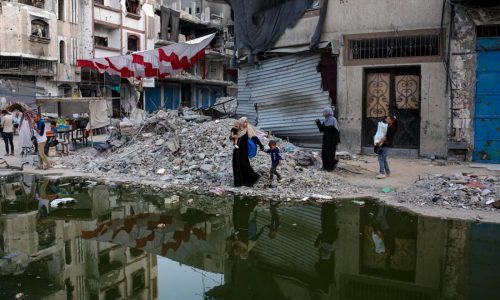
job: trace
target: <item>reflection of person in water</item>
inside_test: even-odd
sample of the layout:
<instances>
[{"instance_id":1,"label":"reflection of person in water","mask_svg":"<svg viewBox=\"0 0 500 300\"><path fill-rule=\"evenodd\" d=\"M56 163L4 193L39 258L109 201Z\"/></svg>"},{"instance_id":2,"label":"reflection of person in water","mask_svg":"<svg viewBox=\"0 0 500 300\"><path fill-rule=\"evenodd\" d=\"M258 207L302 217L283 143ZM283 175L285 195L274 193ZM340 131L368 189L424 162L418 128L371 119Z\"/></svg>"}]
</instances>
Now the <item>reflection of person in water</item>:
<instances>
[{"instance_id":1,"label":"reflection of person in water","mask_svg":"<svg viewBox=\"0 0 500 300\"><path fill-rule=\"evenodd\" d=\"M319 257L318 261L315 265L315 268L318 275L318 282L319 286L323 291L327 292L329 288L330 284L334 282L334 272L335 256L334 254L336 241L338 237L338 229L335 217L335 203L324 203L321 208L321 231L316 240L315 245L319 250Z\"/></svg>"},{"instance_id":2,"label":"reflection of person in water","mask_svg":"<svg viewBox=\"0 0 500 300\"><path fill-rule=\"evenodd\" d=\"M372 240L374 244L375 251L377 254L386 253L388 254L386 264L389 264L390 258L394 253L394 243L395 243L391 228L387 222L386 217L387 212L388 208L383 206L378 206L377 213L372 222Z\"/></svg>"},{"instance_id":3,"label":"reflection of person in water","mask_svg":"<svg viewBox=\"0 0 500 300\"><path fill-rule=\"evenodd\" d=\"M269 227L269 232L268 237L272 239L274 239L276 236L280 225L280 221L277 208L279 206L280 202L278 202L270 201L270 205L271 221Z\"/></svg>"},{"instance_id":4,"label":"reflection of person in water","mask_svg":"<svg viewBox=\"0 0 500 300\"><path fill-rule=\"evenodd\" d=\"M38 205L39 215L40 219L44 219L48 216L50 202L47 195L47 188L49 183L48 179L43 179L38 183L36 193L36 198L38 201Z\"/></svg>"},{"instance_id":5,"label":"reflection of person in water","mask_svg":"<svg viewBox=\"0 0 500 300\"><path fill-rule=\"evenodd\" d=\"M252 198L244 198L242 199L235 199L233 206L233 215L234 233L232 246L234 255L238 256L242 259L247 259L250 252L264 231L265 227L263 227L258 231L255 212L250 220L250 216L257 204L256 200Z\"/></svg>"},{"instance_id":6,"label":"reflection of person in water","mask_svg":"<svg viewBox=\"0 0 500 300\"><path fill-rule=\"evenodd\" d=\"M362 211L365 219L364 223L365 231L369 235L365 237L366 246L373 252L363 250L364 252L362 264L363 272L383 277L396 278L400 280L413 280L415 275L416 252L417 218L406 213L390 208L378 205L367 205Z\"/></svg>"}]
</instances>

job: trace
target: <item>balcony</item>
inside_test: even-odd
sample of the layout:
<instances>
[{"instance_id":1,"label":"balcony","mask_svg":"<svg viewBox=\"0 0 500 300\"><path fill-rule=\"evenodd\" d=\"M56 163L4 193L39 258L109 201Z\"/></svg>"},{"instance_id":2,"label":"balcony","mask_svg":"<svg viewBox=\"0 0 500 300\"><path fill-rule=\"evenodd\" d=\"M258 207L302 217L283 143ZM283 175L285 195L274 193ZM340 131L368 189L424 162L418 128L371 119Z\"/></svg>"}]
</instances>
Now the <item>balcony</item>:
<instances>
[{"instance_id":1,"label":"balcony","mask_svg":"<svg viewBox=\"0 0 500 300\"><path fill-rule=\"evenodd\" d=\"M18 3L28 5L39 8L44 9L45 5L45 1L43 0L19 0Z\"/></svg>"},{"instance_id":2,"label":"balcony","mask_svg":"<svg viewBox=\"0 0 500 300\"><path fill-rule=\"evenodd\" d=\"M96 4L94 4L94 22L105 26L113 28L117 28L121 26L121 10L115 7L107 6Z\"/></svg>"},{"instance_id":3,"label":"balcony","mask_svg":"<svg viewBox=\"0 0 500 300\"><path fill-rule=\"evenodd\" d=\"M54 61L31 59L27 58L13 57L6 57L0 56L0 74L14 75L37 76L55 76Z\"/></svg>"}]
</instances>

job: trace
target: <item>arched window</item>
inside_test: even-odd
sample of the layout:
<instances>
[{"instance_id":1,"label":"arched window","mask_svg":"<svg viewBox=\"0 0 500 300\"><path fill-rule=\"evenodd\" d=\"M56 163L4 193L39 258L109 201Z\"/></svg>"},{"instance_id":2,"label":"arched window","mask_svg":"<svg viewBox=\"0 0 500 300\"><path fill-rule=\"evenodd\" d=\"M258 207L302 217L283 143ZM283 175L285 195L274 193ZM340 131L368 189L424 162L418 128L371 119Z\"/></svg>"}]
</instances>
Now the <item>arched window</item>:
<instances>
[{"instance_id":1,"label":"arched window","mask_svg":"<svg viewBox=\"0 0 500 300\"><path fill-rule=\"evenodd\" d=\"M140 49L139 43L139 39L137 36L131 35L129 37L128 35L127 43L128 47L128 51L132 52L139 51Z\"/></svg>"},{"instance_id":2,"label":"arched window","mask_svg":"<svg viewBox=\"0 0 500 300\"><path fill-rule=\"evenodd\" d=\"M34 36L44 38L49 38L49 27L48 23L40 19L35 19L31 21L31 35Z\"/></svg>"},{"instance_id":3,"label":"arched window","mask_svg":"<svg viewBox=\"0 0 500 300\"><path fill-rule=\"evenodd\" d=\"M66 51L65 46L65 42L61 40L59 43L59 63L63 64L66 63L65 54Z\"/></svg>"}]
</instances>

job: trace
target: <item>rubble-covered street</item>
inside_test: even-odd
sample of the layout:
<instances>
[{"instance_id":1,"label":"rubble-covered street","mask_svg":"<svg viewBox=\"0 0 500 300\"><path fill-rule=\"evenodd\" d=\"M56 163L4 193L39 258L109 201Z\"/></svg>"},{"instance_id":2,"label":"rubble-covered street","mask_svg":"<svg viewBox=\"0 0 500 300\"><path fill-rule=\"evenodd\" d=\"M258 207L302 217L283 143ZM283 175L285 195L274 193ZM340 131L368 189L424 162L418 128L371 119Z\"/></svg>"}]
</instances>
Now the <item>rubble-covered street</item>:
<instances>
[{"instance_id":1,"label":"rubble-covered street","mask_svg":"<svg viewBox=\"0 0 500 300\"><path fill-rule=\"evenodd\" d=\"M197 115L189 115L184 118L178 117L177 111L159 111L133 130L135 134L123 138L117 142L111 142L122 146L110 151L100 154L95 149L83 149L76 154L62 159L57 163L64 167L81 171L90 174L99 174L111 179L113 176L143 179L156 181L166 186L181 186L189 188L198 187L204 190L219 188L232 191L232 159L233 145L229 138L231 129L236 119L219 119L210 122L200 115L201 122L196 121ZM245 193L251 193L297 199L316 194L324 194L332 196L355 194L358 189L342 180L338 174L320 171L321 160L317 151L304 151L285 141L272 137L278 141L278 146L283 152L284 163L278 167L284 178L281 183L274 182L275 188L269 188L268 174L270 166L270 157L266 152L260 152L251 162L255 170L262 175L260 180L252 190L246 188ZM260 138L263 144L267 145L269 138L261 131ZM189 122L184 119L194 119Z\"/></svg>"},{"instance_id":2,"label":"rubble-covered street","mask_svg":"<svg viewBox=\"0 0 500 300\"><path fill-rule=\"evenodd\" d=\"M250 163L262 177L253 188L244 187L238 188L233 187L232 160L233 145L229 139L230 129L236 120L230 118L214 120L186 111L183 117L179 117L177 111L160 111L149 116L143 123L127 128L127 134L110 142L115 146L103 154L92 148L84 148L66 157L55 159L57 169L67 169L102 178L148 183L161 188L176 188L221 194L228 192L272 197L297 201L313 200L322 201L333 198L370 196L383 199L413 209L436 207L451 210L447 215L452 217L454 211L468 211L500 213L499 205L500 177L498 173L484 168L471 169L467 163L435 161L420 159L413 160L394 158L394 175L381 181L375 178L378 165L375 156L359 156L339 152L340 163L337 172L326 172L321 170L321 159L318 150L302 149L286 141L272 137L278 141L278 146L283 152L284 161L278 169L285 179L281 183L273 182L273 188L269 188L268 173L271 159L267 153L261 151ZM266 146L269 139L264 132L259 131L259 137ZM407 172L410 163L413 172Z\"/></svg>"}]
</instances>

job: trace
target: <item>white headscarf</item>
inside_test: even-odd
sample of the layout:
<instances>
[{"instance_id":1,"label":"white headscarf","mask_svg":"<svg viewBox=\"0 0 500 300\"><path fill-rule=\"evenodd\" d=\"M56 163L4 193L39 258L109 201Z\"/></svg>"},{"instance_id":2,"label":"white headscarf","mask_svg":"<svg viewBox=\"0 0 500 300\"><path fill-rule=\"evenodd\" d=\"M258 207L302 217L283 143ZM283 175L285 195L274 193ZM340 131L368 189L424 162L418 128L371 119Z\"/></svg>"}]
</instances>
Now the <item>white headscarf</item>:
<instances>
[{"instance_id":1,"label":"white headscarf","mask_svg":"<svg viewBox=\"0 0 500 300\"><path fill-rule=\"evenodd\" d=\"M241 130L239 136L241 137L248 133L248 137L251 138L256 136L256 132L252 125L249 123L247 118L246 117L242 117L239 121L240 122ZM245 129L243 124L246 122L248 122L248 127Z\"/></svg>"}]
</instances>

